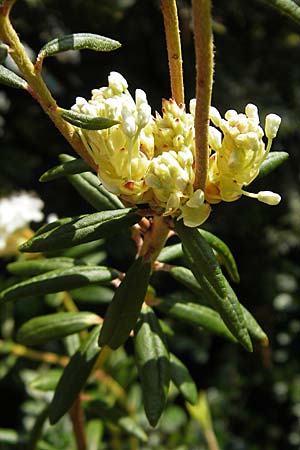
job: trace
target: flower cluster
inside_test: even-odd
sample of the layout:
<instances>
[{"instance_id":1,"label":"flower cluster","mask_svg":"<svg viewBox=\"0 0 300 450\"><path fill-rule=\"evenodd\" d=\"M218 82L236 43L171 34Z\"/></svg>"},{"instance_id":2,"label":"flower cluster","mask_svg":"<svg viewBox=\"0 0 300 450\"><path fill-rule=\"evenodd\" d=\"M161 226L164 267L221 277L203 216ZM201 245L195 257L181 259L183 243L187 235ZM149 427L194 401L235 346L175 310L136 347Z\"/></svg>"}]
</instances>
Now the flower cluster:
<instances>
[{"instance_id":1,"label":"flower cluster","mask_svg":"<svg viewBox=\"0 0 300 450\"><path fill-rule=\"evenodd\" d=\"M212 152L209 162L208 182L206 188L206 197L210 203L219 203L221 200L229 202L236 200L242 195L258 199L258 200L271 205L275 205L279 203L280 199L280 195L267 191L262 191L256 194L243 190L243 187L248 185L257 177L260 168L269 153L273 140L276 136L281 121L280 117L274 114L270 114L266 116L265 125L265 132L267 139L267 145L263 142L264 132L259 123L259 117L257 107L252 104L248 104L245 109L245 114L242 113L238 114L236 110L228 110L225 115L225 119L222 119L217 109L212 106L210 116L211 120L215 127L210 126L209 133L209 142ZM222 133L217 129L218 127Z\"/></svg>"},{"instance_id":2,"label":"flower cluster","mask_svg":"<svg viewBox=\"0 0 300 450\"><path fill-rule=\"evenodd\" d=\"M108 86L92 90L92 98L88 101L80 97L76 98L76 104L71 107L73 111L93 116L106 117L119 123L105 130L89 130L77 128L85 147L98 167L98 176L103 185L111 192L116 194L127 204L147 204L156 213L183 219L186 226L194 227L200 225L208 218L211 208L209 203L217 203L222 200L231 201L238 199L242 194L250 196L270 204L276 204L280 199L279 195L264 191L258 194L253 194L243 190L257 175L260 167L270 149L272 140L276 135L281 119L273 114L267 116L265 129L268 140L267 148L262 140L264 133L259 124L257 108L253 105L247 105L244 115L232 110L228 111L223 119L215 108L211 108L211 119L214 125L209 127L209 145L211 151L207 184L205 192L200 189L194 190L195 169L195 98L190 103L190 112L186 112L184 104L178 104L172 99L162 101L162 114L152 115L145 92L139 89L135 93L135 99L129 94L127 81L118 72L112 72L108 78Z\"/></svg>"},{"instance_id":3,"label":"flower cluster","mask_svg":"<svg viewBox=\"0 0 300 450\"><path fill-rule=\"evenodd\" d=\"M28 227L31 221L39 222L45 217L41 211L44 205L42 200L31 193L23 192L19 192L7 197L0 198L0 256L10 256L16 254L18 246L28 239L29 235L31 233Z\"/></svg>"}]
</instances>

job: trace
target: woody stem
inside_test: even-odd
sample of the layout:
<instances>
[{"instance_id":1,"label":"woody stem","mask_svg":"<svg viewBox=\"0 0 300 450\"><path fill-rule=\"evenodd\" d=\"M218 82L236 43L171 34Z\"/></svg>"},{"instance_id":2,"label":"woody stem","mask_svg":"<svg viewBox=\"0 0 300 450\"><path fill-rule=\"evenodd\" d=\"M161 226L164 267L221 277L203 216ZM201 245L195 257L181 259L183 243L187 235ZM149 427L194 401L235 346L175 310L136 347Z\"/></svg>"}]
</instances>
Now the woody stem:
<instances>
[{"instance_id":1,"label":"woody stem","mask_svg":"<svg viewBox=\"0 0 300 450\"><path fill-rule=\"evenodd\" d=\"M176 2L175 0L162 0L161 4L164 22L165 32L167 47L169 67L171 86L172 97L174 98L177 104L184 103L184 86L183 81L182 60L180 36L178 16Z\"/></svg>"},{"instance_id":2,"label":"woody stem","mask_svg":"<svg viewBox=\"0 0 300 450\"><path fill-rule=\"evenodd\" d=\"M204 190L206 182L208 166L209 150L208 142L209 122L209 112L211 101L213 77L213 42L212 29L211 4L211 0L192 0L193 21L196 63L196 100L195 123L195 176L194 189L200 189Z\"/></svg>"}]
</instances>

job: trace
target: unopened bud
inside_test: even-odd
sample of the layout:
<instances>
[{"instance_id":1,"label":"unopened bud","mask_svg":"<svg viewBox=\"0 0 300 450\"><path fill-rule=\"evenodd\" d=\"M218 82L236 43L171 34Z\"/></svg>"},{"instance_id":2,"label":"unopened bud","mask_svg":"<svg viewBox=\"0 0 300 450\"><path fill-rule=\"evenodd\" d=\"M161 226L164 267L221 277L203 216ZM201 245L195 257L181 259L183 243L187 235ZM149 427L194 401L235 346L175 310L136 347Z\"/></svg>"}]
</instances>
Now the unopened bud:
<instances>
[{"instance_id":1,"label":"unopened bud","mask_svg":"<svg viewBox=\"0 0 300 450\"><path fill-rule=\"evenodd\" d=\"M281 121L281 117L275 114L270 114L266 116L265 125L265 133L268 139L273 139L276 137Z\"/></svg>"},{"instance_id":2,"label":"unopened bud","mask_svg":"<svg viewBox=\"0 0 300 450\"><path fill-rule=\"evenodd\" d=\"M116 93L121 93L127 90L128 86L128 84L126 80L120 73L116 72L112 71L114 72L111 72L108 78L109 83L109 87L113 89L115 92Z\"/></svg>"},{"instance_id":3,"label":"unopened bud","mask_svg":"<svg viewBox=\"0 0 300 450\"><path fill-rule=\"evenodd\" d=\"M278 205L281 200L281 196L278 194L271 191L260 191L257 195L257 199L261 202L274 206L274 205Z\"/></svg>"}]
</instances>

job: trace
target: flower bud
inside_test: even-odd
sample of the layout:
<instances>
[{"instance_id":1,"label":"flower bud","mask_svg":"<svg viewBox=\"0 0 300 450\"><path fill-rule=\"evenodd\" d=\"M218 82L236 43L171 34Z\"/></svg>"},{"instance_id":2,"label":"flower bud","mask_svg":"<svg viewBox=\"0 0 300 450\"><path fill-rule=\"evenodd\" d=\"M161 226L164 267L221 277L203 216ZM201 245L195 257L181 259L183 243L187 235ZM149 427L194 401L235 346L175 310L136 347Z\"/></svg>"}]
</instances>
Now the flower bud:
<instances>
[{"instance_id":1,"label":"flower bud","mask_svg":"<svg viewBox=\"0 0 300 450\"><path fill-rule=\"evenodd\" d=\"M111 72L108 78L109 86L115 93L119 94L126 91L128 87L128 84L126 80L120 73L116 72L112 71L114 72Z\"/></svg>"},{"instance_id":2,"label":"flower bud","mask_svg":"<svg viewBox=\"0 0 300 450\"><path fill-rule=\"evenodd\" d=\"M209 127L208 142L210 147L215 151L217 151L221 148L222 142L222 136L221 132L214 127L210 126Z\"/></svg>"},{"instance_id":3,"label":"flower bud","mask_svg":"<svg viewBox=\"0 0 300 450\"><path fill-rule=\"evenodd\" d=\"M122 109L121 113L122 117L122 124L123 130L126 135L130 137L133 137L136 133L137 129L134 112L125 104Z\"/></svg>"},{"instance_id":4,"label":"flower bud","mask_svg":"<svg viewBox=\"0 0 300 450\"><path fill-rule=\"evenodd\" d=\"M213 123L215 126L219 126L222 121L221 116L219 112L216 108L211 106L210 109L210 118Z\"/></svg>"},{"instance_id":5,"label":"flower bud","mask_svg":"<svg viewBox=\"0 0 300 450\"><path fill-rule=\"evenodd\" d=\"M245 112L248 118L254 119L255 121L255 122L259 123L259 119L258 110L257 106L253 104L247 104L245 108Z\"/></svg>"},{"instance_id":6,"label":"flower bud","mask_svg":"<svg viewBox=\"0 0 300 450\"><path fill-rule=\"evenodd\" d=\"M273 139L276 137L281 121L281 117L275 114L269 114L266 116L265 125L265 133L268 139Z\"/></svg>"},{"instance_id":7,"label":"flower bud","mask_svg":"<svg viewBox=\"0 0 300 450\"><path fill-rule=\"evenodd\" d=\"M274 206L274 205L278 205L281 200L281 196L278 194L271 191L260 191L257 195L257 199L261 202Z\"/></svg>"}]
</instances>

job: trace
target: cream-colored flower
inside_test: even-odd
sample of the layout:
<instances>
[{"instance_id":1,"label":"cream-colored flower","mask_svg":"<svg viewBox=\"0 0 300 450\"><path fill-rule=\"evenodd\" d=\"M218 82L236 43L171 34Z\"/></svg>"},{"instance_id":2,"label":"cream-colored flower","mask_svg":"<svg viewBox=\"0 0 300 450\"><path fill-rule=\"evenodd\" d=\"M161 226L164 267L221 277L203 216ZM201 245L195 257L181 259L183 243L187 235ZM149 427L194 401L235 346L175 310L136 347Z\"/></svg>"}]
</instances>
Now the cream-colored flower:
<instances>
[{"instance_id":1,"label":"cream-colored flower","mask_svg":"<svg viewBox=\"0 0 300 450\"><path fill-rule=\"evenodd\" d=\"M41 211L44 205L42 200L32 193L24 192L19 192L7 197L0 198L0 256L2 257L11 256L17 253L19 244L20 245L30 237L31 233L29 227L30 222L40 222L44 216Z\"/></svg>"},{"instance_id":2,"label":"cream-colored flower","mask_svg":"<svg viewBox=\"0 0 300 450\"><path fill-rule=\"evenodd\" d=\"M76 104L71 108L75 111L94 116L110 118L120 123L108 129L95 131L91 130L77 129L82 141L98 167L98 177L107 189L131 203L136 203L142 200L143 195L148 189L144 182L144 177L154 150L154 140L152 132L153 120L150 107L147 101L146 94L141 90L137 90L134 101L128 90L128 85L124 77L116 72L112 72L108 78L108 87L93 90L91 100L87 101L80 97L76 99Z\"/></svg>"},{"instance_id":3,"label":"cream-colored flower","mask_svg":"<svg viewBox=\"0 0 300 450\"><path fill-rule=\"evenodd\" d=\"M236 200L243 194L255 198L262 202L264 197L259 194L253 194L243 190L243 187L248 185L257 177L261 165L270 151L272 141L276 136L281 121L280 117L274 114L269 114L266 118L265 126L267 141L267 146L263 140L264 132L259 123L258 108L252 104L248 104L245 109L245 113L238 114L236 110L228 110L223 120L217 109L212 107L210 115L211 120L215 127L211 126L209 130L209 144L213 152L210 157L209 164L208 180L206 188L206 198L211 203L216 203L222 200L230 202ZM265 202L269 204L276 204L270 200ZM220 128L222 133L214 127ZM275 194L277 201L279 196Z\"/></svg>"},{"instance_id":4,"label":"cream-colored flower","mask_svg":"<svg viewBox=\"0 0 300 450\"><path fill-rule=\"evenodd\" d=\"M147 101L145 92L139 89L135 92L135 99L131 98L126 80L119 73L111 72L108 81L108 87L92 90L92 98L88 101L79 97L72 109L85 114L104 117L118 121L118 124L108 129L95 131L91 130L77 129L87 150L97 165L99 178L106 188L130 204L148 203L151 209L158 214L175 217L182 217L187 226L197 226L204 222L209 215L210 207L205 201L203 191L194 191L193 185L195 176L194 171L194 119L195 101L190 102L190 113L186 112L184 104L179 105L172 99L162 101L162 115L156 113L155 119L151 114L151 109Z\"/></svg>"},{"instance_id":5,"label":"cream-colored flower","mask_svg":"<svg viewBox=\"0 0 300 450\"><path fill-rule=\"evenodd\" d=\"M193 186L195 174L193 168L194 158L192 152L189 147L182 146L181 150L177 152L173 150L163 153L152 159L145 180L147 185L152 188L156 204L164 209L164 215L182 218L186 226L195 227L203 223L208 217L210 213L210 209L209 204L205 203L204 192L200 190L194 191Z\"/></svg>"}]
</instances>

